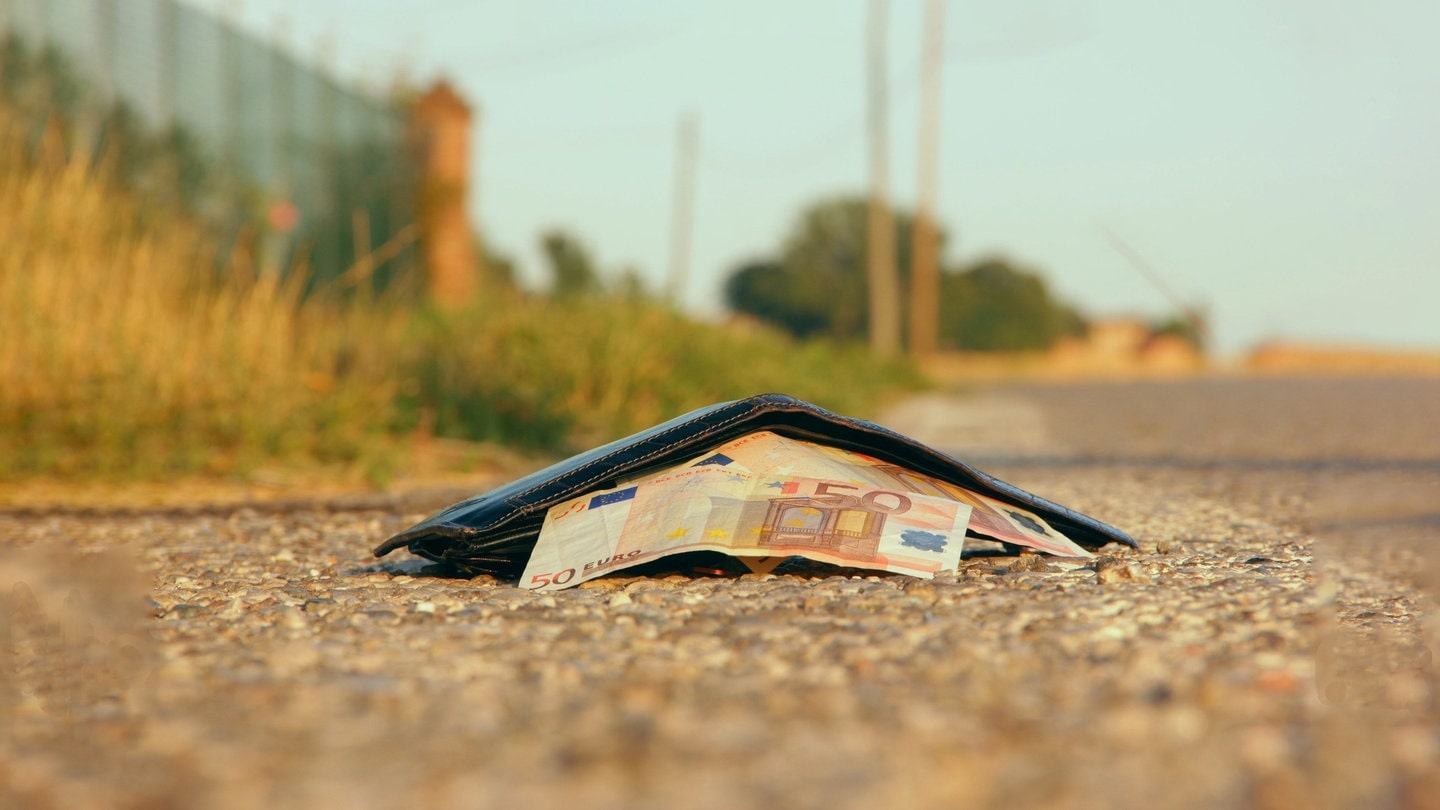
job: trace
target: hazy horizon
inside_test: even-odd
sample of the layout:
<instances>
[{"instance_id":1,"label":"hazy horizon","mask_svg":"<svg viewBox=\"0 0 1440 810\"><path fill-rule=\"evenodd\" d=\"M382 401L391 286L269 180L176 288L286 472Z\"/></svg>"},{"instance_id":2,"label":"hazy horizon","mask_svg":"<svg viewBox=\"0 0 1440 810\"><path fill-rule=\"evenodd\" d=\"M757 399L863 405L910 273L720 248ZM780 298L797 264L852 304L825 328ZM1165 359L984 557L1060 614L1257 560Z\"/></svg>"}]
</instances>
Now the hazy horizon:
<instances>
[{"instance_id":1,"label":"hazy horizon","mask_svg":"<svg viewBox=\"0 0 1440 810\"><path fill-rule=\"evenodd\" d=\"M1170 304L1105 238L1107 228L1134 247L1184 300L1208 307L1219 350L1230 353L1275 338L1440 348L1440 327L1428 304L1440 298L1440 167L1429 158L1440 122L1440 62L1427 40L1440 22L1440 5L1390 1L1356 12L1331 4L1221 2L1177 11L1137 2L1031 1L991 8L964 1L947 4L939 215L954 263L998 253L1044 273L1060 294L1092 316L1167 314ZM584 239L603 268L637 267L653 289L662 289L667 268L676 120L693 111L700 126L699 186L687 305L698 311L716 311L723 277L741 261L774 251L802 207L827 195L864 192L867 182L863 111L866 2L635 3L605 7L565 0L543 3L351 0L190 0L199 7L236 14L246 27L315 60L326 38L341 75L380 84L402 69L418 82L446 76L480 109L471 213L496 249L517 259L527 282L544 283L536 241L543 228L564 227ZM922 3L894 2L890 14L892 200L901 207L914 207L917 73Z\"/></svg>"}]
</instances>

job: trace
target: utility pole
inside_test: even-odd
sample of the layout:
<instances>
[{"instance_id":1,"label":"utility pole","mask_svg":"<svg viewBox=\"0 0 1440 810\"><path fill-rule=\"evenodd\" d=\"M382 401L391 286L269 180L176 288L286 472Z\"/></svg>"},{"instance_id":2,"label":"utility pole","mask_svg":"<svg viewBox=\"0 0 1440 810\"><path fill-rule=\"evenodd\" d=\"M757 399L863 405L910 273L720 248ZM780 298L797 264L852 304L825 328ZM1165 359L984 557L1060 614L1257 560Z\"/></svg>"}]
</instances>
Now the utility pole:
<instances>
[{"instance_id":1,"label":"utility pole","mask_svg":"<svg viewBox=\"0 0 1440 810\"><path fill-rule=\"evenodd\" d=\"M688 280L693 226L694 201L696 192L695 172L699 146L699 125L696 115L687 112L680 115L677 125L677 137L674 170L668 289L667 294L671 305L678 308L683 305Z\"/></svg>"},{"instance_id":2,"label":"utility pole","mask_svg":"<svg viewBox=\"0 0 1440 810\"><path fill-rule=\"evenodd\" d=\"M868 28L867 66L870 178L870 191L867 218L867 277L869 289L869 339L871 350L879 356L893 356L900 350L901 337L900 296L895 259L894 234L888 196L888 77L886 51L888 4L885 0L870 0Z\"/></svg>"},{"instance_id":3,"label":"utility pole","mask_svg":"<svg viewBox=\"0 0 1440 810\"><path fill-rule=\"evenodd\" d=\"M910 352L917 357L933 353L937 348L939 303L939 237L936 219L939 166L940 89L943 57L944 0L927 0L922 35L922 65L919 96L917 212L913 233L910 313Z\"/></svg>"}]
</instances>

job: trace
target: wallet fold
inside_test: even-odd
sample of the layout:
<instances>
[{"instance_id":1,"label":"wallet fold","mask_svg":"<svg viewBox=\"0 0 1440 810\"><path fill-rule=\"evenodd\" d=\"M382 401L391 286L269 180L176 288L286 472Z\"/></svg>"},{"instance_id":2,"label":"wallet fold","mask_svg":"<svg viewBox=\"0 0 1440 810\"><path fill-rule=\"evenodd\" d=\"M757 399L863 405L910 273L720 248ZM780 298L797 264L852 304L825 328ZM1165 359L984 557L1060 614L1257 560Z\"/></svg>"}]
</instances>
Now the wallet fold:
<instances>
[{"instance_id":1,"label":"wallet fold","mask_svg":"<svg viewBox=\"0 0 1440 810\"><path fill-rule=\"evenodd\" d=\"M591 491L613 487L618 481L679 464L744 435L762 431L857 452L1029 509L1081 546L1092 549L1114 542L1134 547L1136 542L1125 532L1002 481L948 455L872 422L841 416L784 394L764 394L702 408L641 432L572 457L486 493L452 505L382 543L374 551L377 558L404 546L421 557L453 567L466 575L490 574L502 578L516 578L524 568L549 508Z\"/></svg>"}]
</instances>

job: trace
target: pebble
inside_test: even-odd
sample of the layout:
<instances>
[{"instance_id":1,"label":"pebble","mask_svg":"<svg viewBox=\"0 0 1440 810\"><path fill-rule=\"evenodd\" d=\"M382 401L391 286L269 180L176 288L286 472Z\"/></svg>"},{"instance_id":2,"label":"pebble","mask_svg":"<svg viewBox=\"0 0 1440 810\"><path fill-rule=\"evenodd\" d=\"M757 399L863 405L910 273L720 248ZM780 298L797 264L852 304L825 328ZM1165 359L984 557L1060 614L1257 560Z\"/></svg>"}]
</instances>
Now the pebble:
<instances>
[{"instance_id":1,"label":"pebble","mask_svg":"<svg viewBox=\"0 0 1440 810\"><path fill-rule=\"evenodd\" d=\"M1440 695L1433 595L1415 584L1429 563L1421 548L1331 553L1249 482L1222 471L1077 461L984 469L1133 531L1143 549L1104 548L1097 559L976 558L934 579L821 571L732 577L611 577L543 595L490 579L444 580L410 568L377 569L367 549L409 521L385 509L331 506L122 513L0 513L0 633L11 655L0 675L0 806L291 806L324 802L349 806L847 807L902 806L1310 806L1315 795L1339 795L1348 806L1420 806L1440 779ZM91 565L90 552L118 548L133 556Z\"/></svg>"},{"instance_id":2,"label":"pebble","mask_svg":"<svg viewBox=\"0 0 1440 810\"><path fill-rule=\"evenodd\" d=\"M1103 556L1096 559L1095 565L1096 575L1096 581L1100 584L1109 584L1121 582L1149 582L1151 578L1139 563L1128 561L1122 558L1114 556Z\"/></svg>"}]
</instances>

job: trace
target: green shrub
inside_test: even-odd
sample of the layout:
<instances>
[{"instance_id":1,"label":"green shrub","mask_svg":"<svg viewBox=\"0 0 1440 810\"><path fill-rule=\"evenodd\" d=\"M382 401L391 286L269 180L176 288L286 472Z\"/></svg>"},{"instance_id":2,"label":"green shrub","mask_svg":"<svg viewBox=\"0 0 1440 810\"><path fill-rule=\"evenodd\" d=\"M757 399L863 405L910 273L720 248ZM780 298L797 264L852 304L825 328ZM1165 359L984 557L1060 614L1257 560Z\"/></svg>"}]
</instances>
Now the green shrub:
<instances>
[{"instance_id":1,"label":"green shrub","mask_svg":"<svg viewBox=\"0 0 1440 810\"><path fill-rule=\"evenodd\" d=\"M789 392L847 413L865 413L882 394L917 382L908 366L874 361L861 350L793 341L767 328L694 322L652 302L582 296L553 301L508 290L494 292L464 312L443 313L426 309L404 294L345 294L333 288L307 294L306 273L262 266L241 244L220 275L205 231L175 210L157 210L119 189L105 170L55 148L32 154L0 116L0 480L39 476L153 479L192 474L243 474L262 464L323 464L378 478L402 464L407 436L430 434L560 452L587 447L712 402L773 390Z\"/></svg>"}]
</instances>

